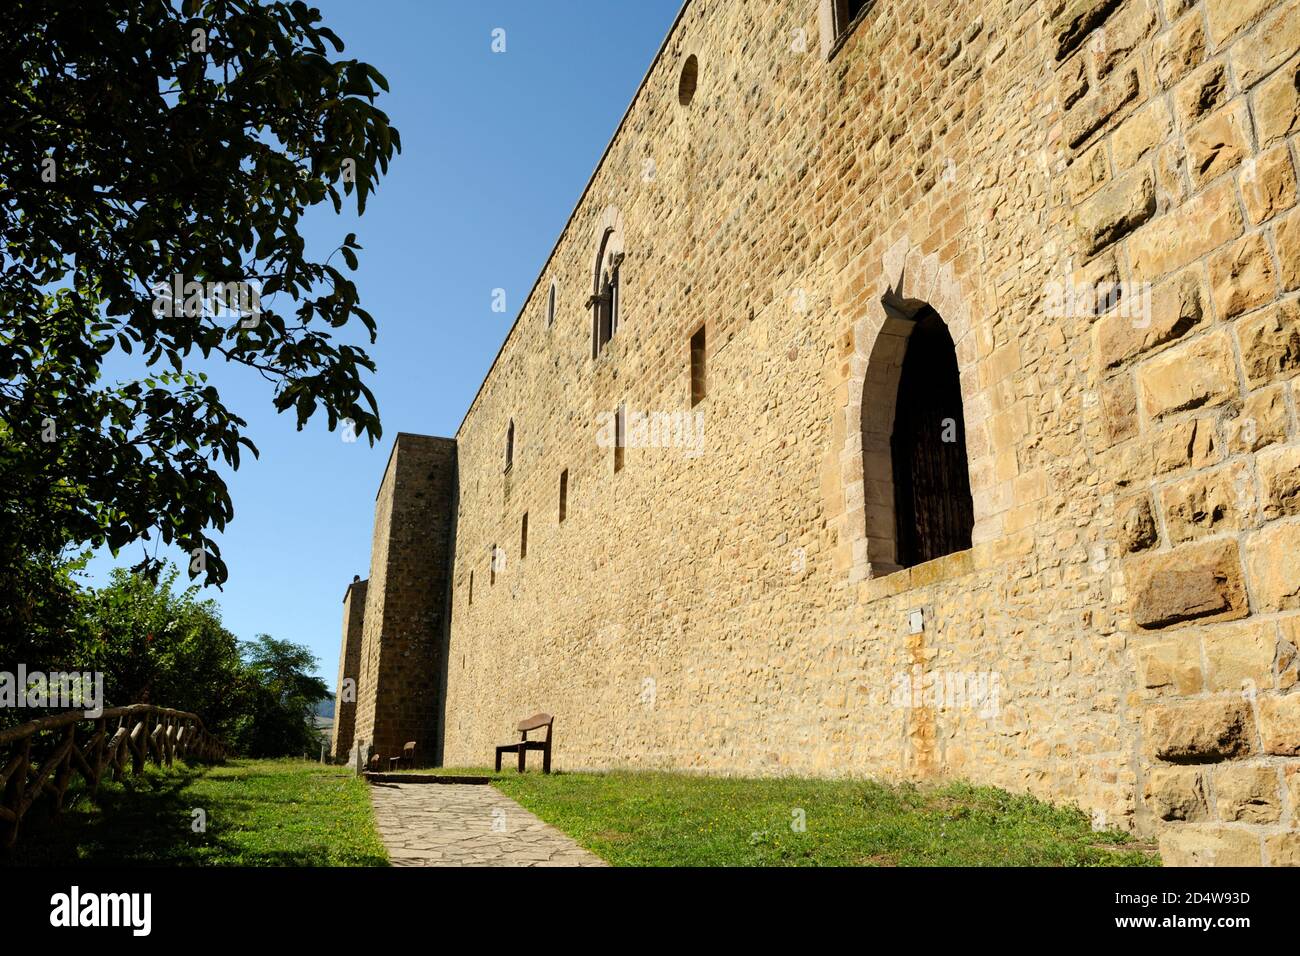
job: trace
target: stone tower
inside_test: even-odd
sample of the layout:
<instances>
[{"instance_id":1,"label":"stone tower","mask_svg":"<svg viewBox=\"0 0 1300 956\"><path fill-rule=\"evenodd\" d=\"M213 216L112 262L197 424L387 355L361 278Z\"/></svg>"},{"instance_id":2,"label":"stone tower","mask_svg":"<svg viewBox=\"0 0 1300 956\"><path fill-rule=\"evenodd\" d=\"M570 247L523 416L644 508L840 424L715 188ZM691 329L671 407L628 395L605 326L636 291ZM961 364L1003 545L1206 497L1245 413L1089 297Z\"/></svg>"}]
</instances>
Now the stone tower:
<instances>
[{"instance_id":1,"label":"stone tower","mask_svg":"<svg viewBox=\"0 0 1300 956\"><path fill-rule=\"evenodd\" d=\"M365 603L368 582L355 575L343 598L343 629L332 741L332 753L337 760L345 757L353 747L356 710L356 685L361 657Z\"/></svg>"},{"instance_id":2,"label":"stone tower","mask_svg":"<svg viewBox=\"0 0 1300 956\"><path fill-rule=\"evenodd\" d=\"M447 624L447 598L456 491L456 442L448 439L400 433L395 442L376 499L370 576L365 589L365 605L360 646L354 738L358 746L384 759L400 753L405 742L415 740L420 762L432 761L440 728L441 698L438 690L442 665L438 652Z\"/></svg>"}]
</instances>

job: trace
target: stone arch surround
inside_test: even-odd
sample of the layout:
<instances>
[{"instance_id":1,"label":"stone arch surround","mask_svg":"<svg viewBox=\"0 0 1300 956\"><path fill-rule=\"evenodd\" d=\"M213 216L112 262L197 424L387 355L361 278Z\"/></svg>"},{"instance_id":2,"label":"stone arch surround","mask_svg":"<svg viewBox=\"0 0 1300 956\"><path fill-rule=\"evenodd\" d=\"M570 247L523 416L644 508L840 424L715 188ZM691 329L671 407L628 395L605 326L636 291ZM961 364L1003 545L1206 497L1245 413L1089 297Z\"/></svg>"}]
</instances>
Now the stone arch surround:
<instances>
[{"instance_id":1,"label":"stone arch surround","mask_svg":"<svg viewBox=\"0 0 1300 956\"><path fill-rule=\"evenodd\" d=\"M845 512L841 540L849 552L849 582L853 584L900 570L894 560L894 523L893 482L889 446L902 361L912 329L911 317L926 306L933 308L948 326L958 357L974 513L973 545L978 545L996 536L996 523L990 507L991 450L985 437L989 405L980 388L970 290L957 277L952 263L942 261L938 252L926 254L905 234L881 256L879 285L862 314L851 322L854 350L849 360L840 467Z\"/></svg>"},{"instance_id":2,"label":"stone arch surround","mask_svg":"<svg viewBox=\"0 0 1300 956\"><path fill-rule=\"evenodd\" d=\"M595 225L592 236L592 257L600 255L606 234L609 233L608 242L603 246L604 258L623 255L625 251L624 217L618 206L610 205L605 208ZM600 271L603 263L593 257L593 293L600 291L594 286L598 285Z\"/></svg>"}]
</instances>

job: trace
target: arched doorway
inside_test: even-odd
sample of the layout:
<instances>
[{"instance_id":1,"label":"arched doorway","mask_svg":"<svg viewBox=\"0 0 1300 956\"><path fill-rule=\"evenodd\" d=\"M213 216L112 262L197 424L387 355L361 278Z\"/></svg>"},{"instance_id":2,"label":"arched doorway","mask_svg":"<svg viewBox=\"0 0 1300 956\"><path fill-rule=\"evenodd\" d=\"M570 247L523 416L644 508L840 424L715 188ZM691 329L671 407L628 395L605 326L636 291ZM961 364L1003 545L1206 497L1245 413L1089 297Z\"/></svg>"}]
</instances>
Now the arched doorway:
<instances>
[{"instance_id":1,"label":"arched doorway","mask_svg":"<svg viewBox=\"0 0 1300 956\"><path fill-rule=\"evenodd\" d=\"M979 350L971 307L974 297L937 253L925 254L904 234L880 256L882 280L879 297L872 296L851 326L853 349L846 366L848 391L844 408L844 430L840 456L840 494L826 499L851 584L888 575L907 565L899 561L898 501L895 493L894 432L904 362L916 368L919 384L903 386L904 417L922 413L917 408L934 389L953 410L937 418L953 420L938 454L945 457L947 480L921 483L955 499L957 514L965 513L965 520L939 519L939 526L964 530L929 537L941 543L923 552L968 553L994 537L1001 527L996 511L1003 489L992 489L993 468L989 436L990 396L979 386ZM934 512L934 494L917 495L913 486L907 536L915 534L917 506L928 523ZM923 327L916 354L908 362L909 344L918 327ZM903 560L919 564L922 549L914 548ZM936 321L944 328L941 344L925 332L937 332ZM959 451L964 471L955 466Z\"/></svg>"},{"instance_id":2,"label":"arched doorway","mask_svg":"<svg viewBox=\"0 0 1300 956\"><path fill-rule=\"evenodd\" d=\"M926 305L913 318L899 375L890 450L894 496L896 565L905 568L971 547L974 522L959 369L954 343L946 325L935 310Z\"/></svg>"}]
</instances>

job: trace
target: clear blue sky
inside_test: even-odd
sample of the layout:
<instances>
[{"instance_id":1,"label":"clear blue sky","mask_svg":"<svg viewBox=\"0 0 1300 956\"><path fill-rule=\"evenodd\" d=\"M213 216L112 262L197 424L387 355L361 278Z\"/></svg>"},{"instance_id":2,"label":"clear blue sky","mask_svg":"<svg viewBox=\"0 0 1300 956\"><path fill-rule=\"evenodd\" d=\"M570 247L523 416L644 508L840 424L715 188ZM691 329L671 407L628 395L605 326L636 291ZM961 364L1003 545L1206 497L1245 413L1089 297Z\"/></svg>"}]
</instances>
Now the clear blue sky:
<instances>
[{"instance_id":1,"label":"clear blue sky","mask_svg":"<svg viewBox=\"0 0 1300 956\"><path fill-rule=\"evenodd\" d=\"M321 260L352 230L364 248L355 280L380 333L372 352L379 370L368 380L378 399L385 438L373 448L326 431L323 414L298 433L292 413L276 416L265 383L255 376L225 374L208 367L227 404L249 421L248 434L262 453L228 476L236 519L217 540L231 573L224 590L204 589L220 604L226 626L245 641L263 632L311 647L332 687L337 673L343 591L355 573L367 577L374 499L393 437L400 431L452 436L562 228L678 11L682 0L473 0L314 0L328 24L347 44L343 55L371 62L387 77L392 92L379 101L401 133L403 148L361 218L334 215L327 202L307 222L308 253ZM118 555L98 554L90 566L89 584L103 583L114 565L129 566L139 558L139 545ZM494 288L507 290L507 312L490 310ZM492 30L505 29L506 53L491 52Z\"/></svg>"}]
</instances>

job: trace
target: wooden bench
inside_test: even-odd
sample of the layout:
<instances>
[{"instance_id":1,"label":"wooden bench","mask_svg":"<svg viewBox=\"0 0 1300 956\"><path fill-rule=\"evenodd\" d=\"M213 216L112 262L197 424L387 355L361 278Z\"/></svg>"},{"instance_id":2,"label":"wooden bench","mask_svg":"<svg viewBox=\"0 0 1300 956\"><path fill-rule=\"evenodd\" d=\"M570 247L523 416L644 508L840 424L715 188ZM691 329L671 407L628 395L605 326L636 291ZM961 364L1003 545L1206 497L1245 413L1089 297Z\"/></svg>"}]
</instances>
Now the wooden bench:
<instances>
[{"instance_id":1,"label":"wooden bench","mask_svg":"<svg viewBox=\"0 0 1300 956\"><path fill-rule=\"evenodd\" d=\"M389 757L389 768L391 772L404 766L409 769L415 767L415 756L417 741L409 741L404 744L402 754L398 756Z\"/></svg>"},{"instance_id":2,"label":"wooden bench","mask_svg":"<svg viewBox=\"0 0 1300 956\"><path fill-rule=\"evenodd\" d=\"M530 750L540 750L543 754L543 773L550 774L553 716L545 713L539 713L520 721L517 725L517 729L522 734L519 742L496 746L495 770L500 773L503 753L514 752L518 754L518 772L525 773L526 753ZM545 727L546 733L545 739L530 741L526 738L529 732Z\"/></svg>"}]
</instances>

